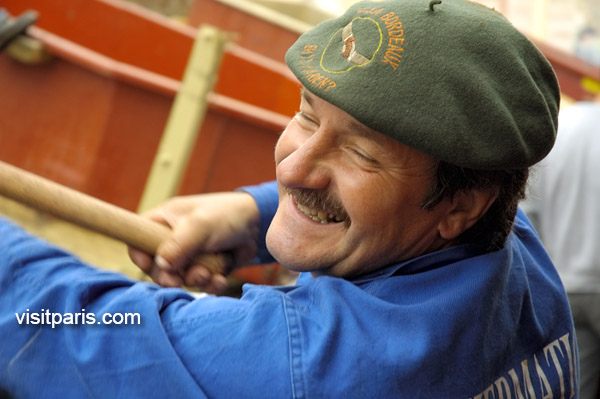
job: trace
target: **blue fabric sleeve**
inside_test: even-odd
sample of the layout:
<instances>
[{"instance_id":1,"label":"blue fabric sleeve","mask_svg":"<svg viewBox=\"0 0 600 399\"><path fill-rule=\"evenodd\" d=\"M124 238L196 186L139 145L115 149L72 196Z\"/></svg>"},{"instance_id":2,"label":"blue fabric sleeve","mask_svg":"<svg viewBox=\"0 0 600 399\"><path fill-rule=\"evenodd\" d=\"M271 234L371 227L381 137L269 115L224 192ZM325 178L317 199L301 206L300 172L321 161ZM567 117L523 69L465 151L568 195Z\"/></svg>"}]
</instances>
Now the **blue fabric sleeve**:
<instances>
[{"instance_id":1,"label":"blue fabric sleeve","mask_svg":"<svg viewBox=\"0 0 600 399\"><path fill-rule=\"evenodd\" d=\"M291 397L288 334L285 318L282 294L273 290L241 300L208 296L196 300L182 289L162 288L150 283L133 281L119 274L89 267L67 253L29 235L15 225L0 218L0 391L5 390L15 397L32 398L50 397L73 398L100 397L104 398L181 397L189 398L224 397L263 397L268 386L267 398ZM127 325L122 320L128 315L133 315Z\"/></svg>"},{"instance_id":2,"label":"blue fabric sleeve","mask_svg":"<svg viewBox=\"0 0 600 399\"><path fill-rule=\"evenodd\" d=\"M258 206L260 215L259 238L258 244L259 248L255 262L264 264L274 262L275 260L267 250L265 241L266 233L277 210L278 206L278 190L276 181L264 183L259 185L242 187L237 191L243 191L248 193L253 196Z\"/></svg>"}]
</instances>

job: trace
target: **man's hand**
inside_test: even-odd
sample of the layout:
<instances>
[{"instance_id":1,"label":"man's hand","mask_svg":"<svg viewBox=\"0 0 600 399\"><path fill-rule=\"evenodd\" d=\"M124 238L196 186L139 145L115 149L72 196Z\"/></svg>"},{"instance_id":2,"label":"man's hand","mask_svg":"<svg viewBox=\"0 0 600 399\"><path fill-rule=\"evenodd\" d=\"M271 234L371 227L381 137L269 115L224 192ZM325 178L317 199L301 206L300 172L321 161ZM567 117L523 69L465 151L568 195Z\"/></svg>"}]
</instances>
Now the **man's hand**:
<instances>
[{"instance_id":1,"label":"man's hand","mask_svg":"<svg viewBox=\"0 0 600 399\"><path fill-rule=\"evenodd\" d=\"M164 286L174 287L184 284L191 287L198 287L209 293L219 293L228 285L225 275L238 267L250 264L256 253L259 215L255 201L249 194L240 192L229 192L179 197L174 198L143 215L153 220L166 225L172 229L172 235L159 245L155 258L135 248L129 248L129 255L133 262L156 282ZM209 270L218 270L216 274Z\"/></svg>"}]
</instances>

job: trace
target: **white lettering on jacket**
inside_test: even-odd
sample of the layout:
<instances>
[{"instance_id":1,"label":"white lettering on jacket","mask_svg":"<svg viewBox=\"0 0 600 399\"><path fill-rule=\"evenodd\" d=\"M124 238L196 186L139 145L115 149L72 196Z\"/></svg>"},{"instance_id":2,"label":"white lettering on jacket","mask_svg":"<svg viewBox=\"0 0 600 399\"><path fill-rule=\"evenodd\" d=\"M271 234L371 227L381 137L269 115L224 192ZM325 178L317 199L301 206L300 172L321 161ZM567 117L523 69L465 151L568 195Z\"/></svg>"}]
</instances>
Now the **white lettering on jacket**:
<instances>
[{"instance_id":1,"label":"white lettering on jacket","mask_svg":"<svg viewBox=\"0 0 600 399\"><path fill-rule=\"evenodd\" d=\"M573 341L574 337L568 333L553 341L531 357L522 361L519 367L511 369L501 376L482 392L468 399L573 399L577 391L576 358L576 347ZM536 392L542 396L536 396Z\"/></svg>"}]
</instances>

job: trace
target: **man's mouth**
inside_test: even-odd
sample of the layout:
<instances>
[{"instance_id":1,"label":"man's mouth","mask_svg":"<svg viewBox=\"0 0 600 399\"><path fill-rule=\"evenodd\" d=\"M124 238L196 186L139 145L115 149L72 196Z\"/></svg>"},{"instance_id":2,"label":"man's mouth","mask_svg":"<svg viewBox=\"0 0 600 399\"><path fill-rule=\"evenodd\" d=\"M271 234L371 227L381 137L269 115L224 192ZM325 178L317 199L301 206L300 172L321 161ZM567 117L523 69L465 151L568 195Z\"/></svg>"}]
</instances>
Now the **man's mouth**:
<instances>
[{"instance_id":1,"label":"man's mouth","mask_svg":"<svg viewBox=\"0 0 600 399\"><path fill-rule=\"evenodd\" d=\"M340 202L336 199L322 192L314 190L298 189L292 189L286 188L286 190L299 210L308 217L318 223L324 224L339 223L344 222L347 227L350 223L350 219Z\"/></svg>"},{"instance_id":2,"label":"man's mouth","mask_svg":"<svg viewBox=\"0 0 600 399\"><path fill-rule=\"evenodd\" d=\"M331 212L327 212L322 210L313 209L306 206L300 204L296 202L297 208L303 213L314 221L322 224L337 223L344 221L344 217Z\"/></svg>"}]
</instances>

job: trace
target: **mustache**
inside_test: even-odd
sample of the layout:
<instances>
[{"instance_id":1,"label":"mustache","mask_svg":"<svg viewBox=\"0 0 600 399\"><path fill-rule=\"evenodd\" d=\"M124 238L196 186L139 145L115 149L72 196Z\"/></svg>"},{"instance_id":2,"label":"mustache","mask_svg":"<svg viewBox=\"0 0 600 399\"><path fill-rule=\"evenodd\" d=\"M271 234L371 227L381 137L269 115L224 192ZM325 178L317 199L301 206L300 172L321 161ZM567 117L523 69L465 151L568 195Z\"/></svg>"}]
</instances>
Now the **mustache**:
<instances>
[{"instance_id":1,"label":"mustache","mask_svg":"<svg viewBox=\"0 0 600 399\"><path fill-rule=\"evenodd\" d=\"M286 192L293 197L297 204L313 209L325 212L329 214L333 214L344 222L346 226L350 226L350 218L344 207L339 199L329 192L321 190L293 188L289 188L285 187Z\"/></svg>"}]
</instances>

